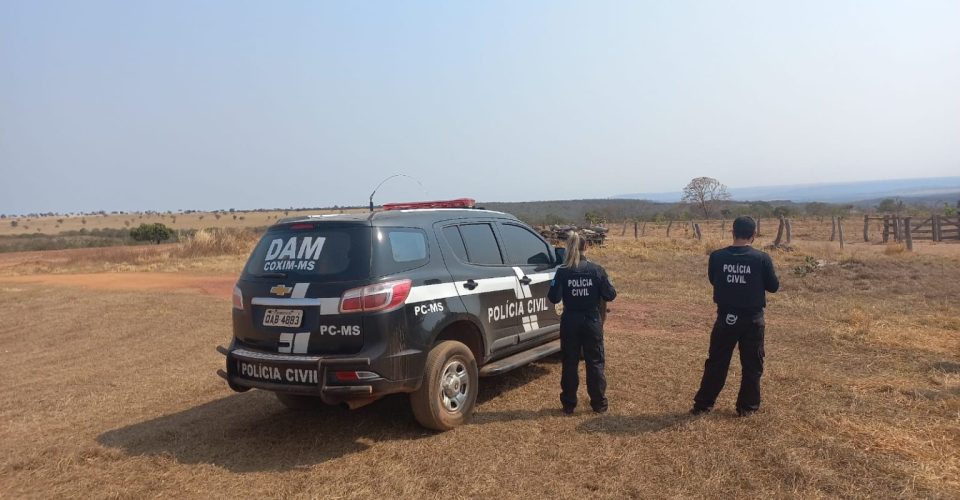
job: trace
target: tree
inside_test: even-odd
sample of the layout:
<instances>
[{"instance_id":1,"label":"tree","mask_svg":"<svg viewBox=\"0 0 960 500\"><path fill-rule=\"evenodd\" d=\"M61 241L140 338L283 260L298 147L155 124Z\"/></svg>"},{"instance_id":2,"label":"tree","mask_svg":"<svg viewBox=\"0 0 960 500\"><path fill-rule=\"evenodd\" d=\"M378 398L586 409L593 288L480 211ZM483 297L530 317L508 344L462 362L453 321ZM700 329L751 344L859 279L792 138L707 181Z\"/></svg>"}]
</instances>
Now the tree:
<instances>
[{"instance_id":1,"label":"tree","mask_svg":"<svg viewBox=\"0 0 960 500\"><path fill-rule=\"evenodd\" d=\"M559 216L553 213L547 213L543 218L544 224L549 225L558 225L564 223L563 219Z\"/></svg>"},{"instance_id":2,"label":"tree","mask_svg":"<svg viewBox=\"0 0 960 500\"><path fill-rule=\"evenodd\" d=\"M726 186L721 183L717 180L709 177L699 177L691 180L683 190L682 201L689 203L698 207L703 213L705 218L709 218L712 210L717 203L731 198Z\"/></svg>"},{"instance_id":3,"label":"tree","mask_svg":"<svg viewBox=\"0 0 960 500\"><path fill-rule=\"evenodd\" d=\"M584 217L587 223L593 226L603 225L606 221L605 217L602 214L594 212L587 212Z\"/></svg>"},{"instance_id":4,"label":"tree","mask_svg":"<svg viewBox=\"0 0 960 500\"><path fill-rule=\"evenodd\" d=\"M896 200L892 198L886 198L881 201L876 207L879 212L886 212L884 213L894 212L898 213L904 209L904 203L900 200Z\"/></svg>"},{"instance_id":5,"label":"tree","mask_svg":"<svg viewBox=\"0 0 960 500\"><path fill-rule=\"evenodd\" d=\"M829 215L830 211L830 205L826 203L820 202L811 202L806 204L805 208L806 214L817 217L818 219L822 221L825 215Z\"/></svg>"},{"instance_id":6,"label":"tree","mask_svg":"<svg viewBox=\"0 0 960 500\"><path fill-rule=\"evenodd\" d=\"M10 223L11 227L15 228L18 227L19 223L18 220L11 220Z\"/></svg>"},{"instance_id":7,"label":"tree","mask_svg":"<svg viewBox=\"0 0 960 500\"><path fill-rule=\"evenodd\" d=\"M773 210L773 214L777 217L788 217L791 212L790 208L786 206L778 206Z\"/></svg>"},{"instance_id":8,"label":"tree","mask_svg":"<svg viewBox=\"0 0 960 500\"><path fill-rule=\"evenodd\" d=\"M142 224L130 231L130 236L137 241L153 241L159 244L163 241L171 238L174 233L170 228L161 223L155 223L151 224Z\"/></svg>"}]
</instances>

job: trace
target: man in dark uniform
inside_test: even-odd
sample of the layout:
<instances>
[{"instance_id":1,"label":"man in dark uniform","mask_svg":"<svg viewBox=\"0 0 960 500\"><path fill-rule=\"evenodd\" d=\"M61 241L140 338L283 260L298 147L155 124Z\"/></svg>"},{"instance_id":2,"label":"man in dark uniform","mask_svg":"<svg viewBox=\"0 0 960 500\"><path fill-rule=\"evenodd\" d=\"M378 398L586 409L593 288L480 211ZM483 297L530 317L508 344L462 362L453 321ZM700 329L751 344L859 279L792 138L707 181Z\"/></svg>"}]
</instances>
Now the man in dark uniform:
<instances>
[{"instance_id":1,"label":"man in dark uniform","mask_svg":"<svg viewBox=\"0 0 960 500\"><path fill-rule=\"evenodd\" d=\"M585 242L576 232L567 241L567 254L564 265L558 269L547 296L553 304L564 302L560 328L562 359L561 390L560 399L565 413L572 414L577 404L577 392L579 383L578 368L581 351L586 365L586 383L593 410L599 413L607 412L608 402L605 395L606 381L604 372L603 319L600 308L605 306L604 301L613 301L616 297L616 292L603 267L587 260L582 254L585 250Z\"/></svg>"},{"instance_id":2,"label":"man in dark uniform","mask_svg":"<svg viewBox=\"0 0 960 500\"><path fill-rule=\"evenodd\" d=\"M713 287L713 297L718 309L718 315L711 334L709 351L700 388L694 399L693 414L710 412L725 383L734 347L738 344L742 371L742 378L736 405L737 415L746 416L758 411L760 403L760 381L763 370L764 352L764 308L766 304L765 292L775 293L780 286L770 255L751 247L756 231L756 223L751 217L738 217L733 224L733 245L710 253L707 275Z\"/></svg>"}]
</instances>

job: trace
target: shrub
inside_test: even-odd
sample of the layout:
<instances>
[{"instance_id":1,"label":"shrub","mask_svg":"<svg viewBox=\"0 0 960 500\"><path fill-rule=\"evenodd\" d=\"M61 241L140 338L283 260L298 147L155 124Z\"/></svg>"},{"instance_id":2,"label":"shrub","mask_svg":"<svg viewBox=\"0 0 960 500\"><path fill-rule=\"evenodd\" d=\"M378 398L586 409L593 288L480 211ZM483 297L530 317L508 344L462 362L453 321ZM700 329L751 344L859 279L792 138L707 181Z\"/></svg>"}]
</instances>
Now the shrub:
<instances>
[{"instance_id":1,"label":"shrub","mask_svg":"<svg viewBox=\"0 0 960 500\"><path fill-rule=\"evenodd\" d=\"M130 231L130 236L137 241L153 241L159 244L163 241L169 239L174 235L173 231L162 223L155 223L153 224L142 224L136 228Z\"/></svg>"},{"instance_id":2,"label":"shrub","mask_svg":"<svg viewBox=\"0 0 960 500\"><path fill-rule=\"evenodd\" d=\"M232 255L247 255L259 239L259 232L251 230L203 229L197 231L180 243L174 255L181 258L189 258L209 256Z\"/></svg>"}]
</instances>

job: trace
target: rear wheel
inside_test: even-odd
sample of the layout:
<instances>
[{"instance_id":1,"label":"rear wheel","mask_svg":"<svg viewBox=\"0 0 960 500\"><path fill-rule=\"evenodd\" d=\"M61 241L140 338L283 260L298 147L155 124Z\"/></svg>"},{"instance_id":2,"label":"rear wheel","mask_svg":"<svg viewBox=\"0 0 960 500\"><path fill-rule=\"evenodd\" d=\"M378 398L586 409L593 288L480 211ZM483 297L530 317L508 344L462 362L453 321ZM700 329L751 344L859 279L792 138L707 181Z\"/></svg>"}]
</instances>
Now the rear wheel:
<instances>
[{"instance_id":1,"label":"rear wheel","mask_svg":"<svg viewBox=\"0 0 960 500\"><path fill-rule=\"evenodd\" d=\"M410 396L411 405L417 421L425 427L436 430L445 431L464 423L470 418L476 401L477 393L478 370L475 358L467 346L457 341L445 341L438 344L428 353L421 387Z\"/></svg>"},{"instance_id":2,"label":"rear wheel","mask_svg":"<svg viewBox=\"0 0 960 500\"><path fill-rule=\"evenodd\" d=\"M321 408L325 405L320 398L316 396L312 396L281 393L274 393L277 399L286 407L293 410L313 410Z\"/></svg>"}]
</instances>

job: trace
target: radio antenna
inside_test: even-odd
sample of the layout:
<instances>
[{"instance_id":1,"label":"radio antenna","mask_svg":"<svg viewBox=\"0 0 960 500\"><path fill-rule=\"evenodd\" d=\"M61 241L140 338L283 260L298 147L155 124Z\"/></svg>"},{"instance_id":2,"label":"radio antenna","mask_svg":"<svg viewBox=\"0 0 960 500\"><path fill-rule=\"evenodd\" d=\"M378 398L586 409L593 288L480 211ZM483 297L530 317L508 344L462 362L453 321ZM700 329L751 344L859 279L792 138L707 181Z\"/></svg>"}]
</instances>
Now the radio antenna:
<instances>
[{"instance_id":1,"label":"radio antenna","mask_svg":"<svg viewBox=\"0 0 960 500\"><path fill-rule=\"evenodd\" d=\"M375 188L371 193L369 199L369 211L372 212L374 211L374 205L373 200L374 196L383 184L392 179L399 177L404 177L415 181L421 188L426 195L426 191L420 180L414 177L402 173L398 173L389 176L383 179Z\"/></svg>"}]
</instances>

